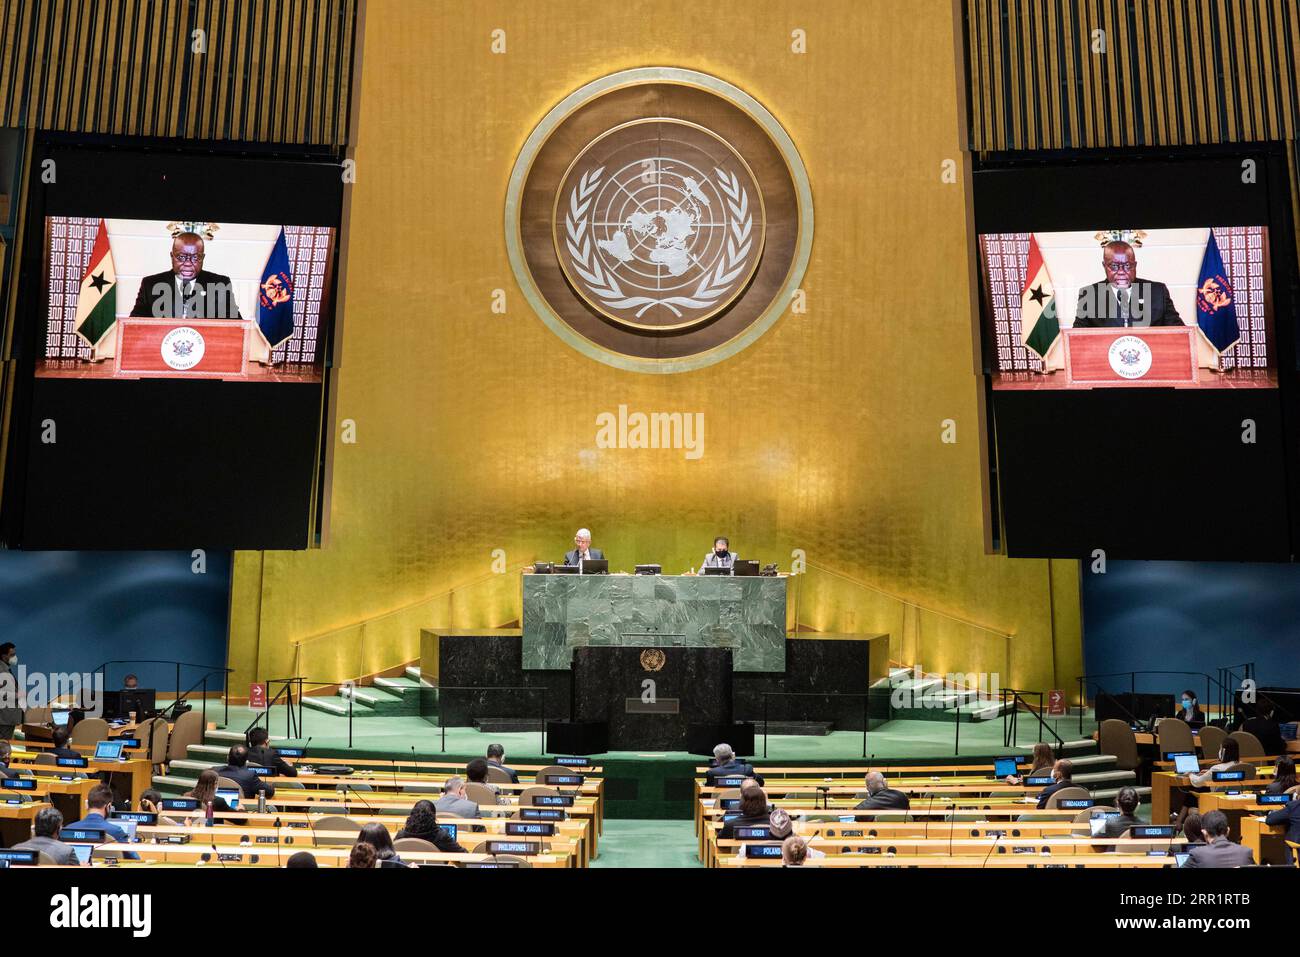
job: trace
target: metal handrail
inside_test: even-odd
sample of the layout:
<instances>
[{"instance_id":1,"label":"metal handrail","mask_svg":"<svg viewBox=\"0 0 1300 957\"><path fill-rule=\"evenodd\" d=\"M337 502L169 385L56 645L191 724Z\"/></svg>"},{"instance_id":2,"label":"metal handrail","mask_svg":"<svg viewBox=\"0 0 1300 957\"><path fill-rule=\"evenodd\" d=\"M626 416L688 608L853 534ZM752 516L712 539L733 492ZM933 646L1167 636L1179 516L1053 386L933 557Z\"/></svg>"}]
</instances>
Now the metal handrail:
<instances>
[{"instance_id":1,"label":"metal handrail","mask_svg":"<svg viewBox=\"0 0 1300 957\"><path fill-rule=\"evenodd\" d=\"M305 725L304 721L303 690L306 685L314 688L334 686L348 686L355 688L357 683L347 680L335 680L329 681L308 679L298 676L267 679L268 690L272 684L283 683L284 687L269 701L266 710L262 713L269 717L269 709L283 695L287 695L286 729L290 738L302 737ZM348 750L353 749L354 733L354 695L348 694ZM298 689L298 708L295 731L293 691L294 684ZM256 722L245 731L255 726Z\"/></svg>"},{"instance_id":2,"label":"metal handrail","mask_svg":"<svg viewBox=\"0 0 1300 957\"><path fill-rule=\"evenodd\" d=\"M91 673L104 673L107 666L117 664L165 664L174 665L176 670L174 704L181 701L200 684L203 684L204 703L203 712L205 728L206 726L206 679L214 673L223 673L223 685L222 694L224 706L224 725L229 723L229 676L235 669L227 667L165 659L110 659L93 668ZM181 691L180 669L183 667L207 669L201 679L184 692Z\"/></svg>"},{"instance_id":3,"label":"metal handrail","mask_svg":"<svg viewBox=\"0 0 1300 957\"><path fill-rule=\"evenodd\" d=\"M767 759L768 731L769 716L768 709L768 699L773 696L788 697L831 697L862 698L863 706L862 757L867 758L867 733L869 722L869 712L870 692L853 693L845 692L761 692L763 699L763 758Z\"/></svg>"},{"instance_id":4,"label":"metal handrail","mask_svg":"<svg viewBox=\"0 0 1300 957\"><path fill-rule=\"evenodd\" d=\"M1032 713L1038 722L1039 726L1056 740L1056 757L1060 757L1066 741L1055 730L1046 723L1042 716L1043 692L1020 689L1001 688L1001 700L1004 705L1008 702L1006 696L1010 695L1011 711L1004 714L1004 747L1018 747L1018 725L1017 718L1020 710L1016 705L1023 704L1026 711ZM1033 709L1021 695L1036 695L1038 700L1038 710ZM1010 734L1008 737L1008 715L1009 715Z\"/></svg>"}]
</instances>

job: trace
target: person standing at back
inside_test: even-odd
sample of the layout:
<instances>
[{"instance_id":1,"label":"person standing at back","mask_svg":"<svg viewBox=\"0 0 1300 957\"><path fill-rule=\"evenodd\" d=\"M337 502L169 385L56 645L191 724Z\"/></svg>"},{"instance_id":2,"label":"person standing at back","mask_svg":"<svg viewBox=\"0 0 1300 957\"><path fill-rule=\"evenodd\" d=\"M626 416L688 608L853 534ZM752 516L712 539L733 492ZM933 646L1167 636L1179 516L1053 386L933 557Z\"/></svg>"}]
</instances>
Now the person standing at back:
<instances>
[{"instance_id":1,"label":"person standing at back","mask_svg":"<svg viewBox=\"0 0 1300 957\"><path fill-rule=\"evenodd\" d=\"M24 712L20 704L21 698L17 672L18 659L15 643L5 641L0 647L0 740L8 741L12 739L16 727L23 722Z\"/></svg>"}]
</instances>

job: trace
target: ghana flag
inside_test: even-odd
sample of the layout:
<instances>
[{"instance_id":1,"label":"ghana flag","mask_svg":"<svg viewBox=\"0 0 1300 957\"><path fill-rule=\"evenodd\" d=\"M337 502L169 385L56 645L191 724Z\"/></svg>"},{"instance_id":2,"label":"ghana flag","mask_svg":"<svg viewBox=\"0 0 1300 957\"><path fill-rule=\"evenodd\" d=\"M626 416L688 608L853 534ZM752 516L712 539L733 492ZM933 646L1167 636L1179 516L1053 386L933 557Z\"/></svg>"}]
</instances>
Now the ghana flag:
<instances>
[{"instance_id":1,"label":"ghana flag","mask_svg":"<svg viewBox=\"0 0 1300 957\"><path fill-rule=\"evenodd\" d=\"M1025 283L1021 298L1021 339L1024 347L1044 359L1049 350L1059 337L1060 331L1054 297L1054 288L1035 238L1031 233Z\"/></svg>"},{"instance_id":2,"label":"ghana flag","mask_svg":"<svg viewBox=\"0 0 1300 957\"><path fill-rule=\"evenodd\" d=\"M116 275L105 223L101 218L89 263L80 285L75 322L76 332L92 346L96 346L116 321Z\"/></svg>"}]
</instances>

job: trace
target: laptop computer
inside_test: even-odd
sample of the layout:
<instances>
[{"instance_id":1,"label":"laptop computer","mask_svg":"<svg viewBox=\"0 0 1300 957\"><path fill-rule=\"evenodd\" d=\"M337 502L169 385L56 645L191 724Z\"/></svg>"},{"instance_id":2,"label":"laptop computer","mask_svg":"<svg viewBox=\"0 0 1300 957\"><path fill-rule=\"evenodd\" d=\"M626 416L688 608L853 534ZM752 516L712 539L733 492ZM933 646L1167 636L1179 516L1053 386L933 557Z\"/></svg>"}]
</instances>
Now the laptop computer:
<instances>
[{"instance_id":1,"label":"laptop computer","mask_svg":"<svg viewBox=\"0 0 1300 957\"><path fill-rule=\"evenodd\" d=\"M1181 774L1186 774L1195 773L1200 771L1199 761L1195 754L1185 753L1174 754L1173 759L1176 773Z\"/></svg>"},{"instance_id":2,"label":"laptop computer","mask_svg":"<svg viewBox=\"0 0 1300 957\"><path fill-rule=\"evenodd\" d=\"M1090 834L1094 837L1100 837L1104 835L1107 823L1111 819L1118 818L1121 812L1115 811L1111 812L1101 811L1097 811L1092 814L1089 821L1090 827Z\"/></svg>"},{"instance_id":3,"label":"laptop computer","mask_svg":"<svg viewBox=\"0 0 1300 957\"><path fill-rule=\"evenodd\" d=\"M1177 867L1183 867L1186 863L1190 856L1190 852L1179 852L1174 855Z\"/></svg>"},{"instance_id":4,"label":"laptop computer","mask_svg":"<svg viewBox=\"0 0 1300 957\"><path fill-rule=\"evenodd\" d=\"M581 562L580 566L580 574L586 575L601 574L608 574L608 560L604 559L588 559Z\"/></svg>"},{"instance_id":5,"label":"laptop computer","mask_svg":"<svg viewBox=\"0 0 1300 957\"><path fill-rule=\"evenodd\" d=\"M1014 776L1017 774L1018 764L1017 758L1013 757L995 759L993 774L995 778L1001 779L1010 776Z\"/></svg>"},{"instance_id":6,"label":"laptop computer","mask_svg":"<svg viewBox=\"0 0 1300 957\"><path fill-rule=\"evenodd\" d=\"M759 574L759 562L750 560L738 560L734 561L733 570L733 575L737 577L757 577Z\"/></svg>"},{"instance_id":7,"label":"laptop computer","mask_svg":"<svg viewBox=\"0 0 1300 957\"><path fill-rule=\"evenodd\" d=\"M97 761L117 761L121 760L125 742L119 740L97 741L93 758Z\"/></svg>"},{"instance_id":8,"label":"laptop computer","mask_svg":"<svg viewBox=\"0 0 1300 957\"><path fill-rule=\"evenodd\" d=\"M223 798L231 810L238 810L240 801L242 795L239 790L231 789L219 789L215 792L217 797Z\"/></svg>"},{"instance_id":9,"label":"laptop computer","mask_svg":"<svg viewBox=\"0 0 1300 957\"><path fill-rule=\"evenodd\" d=\"M52 722L55 727L68 726L71 716L71 711L54 711L52 714Z\"/></svg>"}]
</instances>

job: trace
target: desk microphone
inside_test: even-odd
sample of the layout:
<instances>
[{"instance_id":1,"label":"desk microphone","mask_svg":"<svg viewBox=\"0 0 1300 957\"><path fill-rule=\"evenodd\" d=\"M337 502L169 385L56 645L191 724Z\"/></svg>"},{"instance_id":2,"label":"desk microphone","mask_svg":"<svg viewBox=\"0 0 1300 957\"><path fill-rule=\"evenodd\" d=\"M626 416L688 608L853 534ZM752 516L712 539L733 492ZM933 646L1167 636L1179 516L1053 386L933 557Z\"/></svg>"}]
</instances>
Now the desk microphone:
<instances>
[{"instance_id":1,"label":"desk microphone","mask_svg":"<svg viewBox=\"0 0 1300 957\"><path fill-rule=\"evenodd\" d=\"M937 791L933 791L931 797L930 801L927 806L925 826L923 835L923 839L928 840L928 828L931 821L930 813L934 803L938 796ZM952 825L950 821L950 832Z\"/></svg>"},{"instance_id":2,"label":"desk microphone","mask_svg":"<svg viewBox=\"0 0 1300 957\"><path fill-rule=\"evenodd\" d=\"M1003 835L1004 831L999 831L998 835L988 853L981 864L981 870L985 867L989 858L996 849Z\"/></svg>"},{"instance_id":3,"label":"desk microphone","mask_svg":"<svg viewBox=\"0 0 1300 957\"><path fill-rule=\"evenodd\" d=\"M373 811L373 807L361 796L361 792L348 785L344 785L345 799L348 792L355 794L358 797L368 810Z\"/></svg>"}]
</instances>

